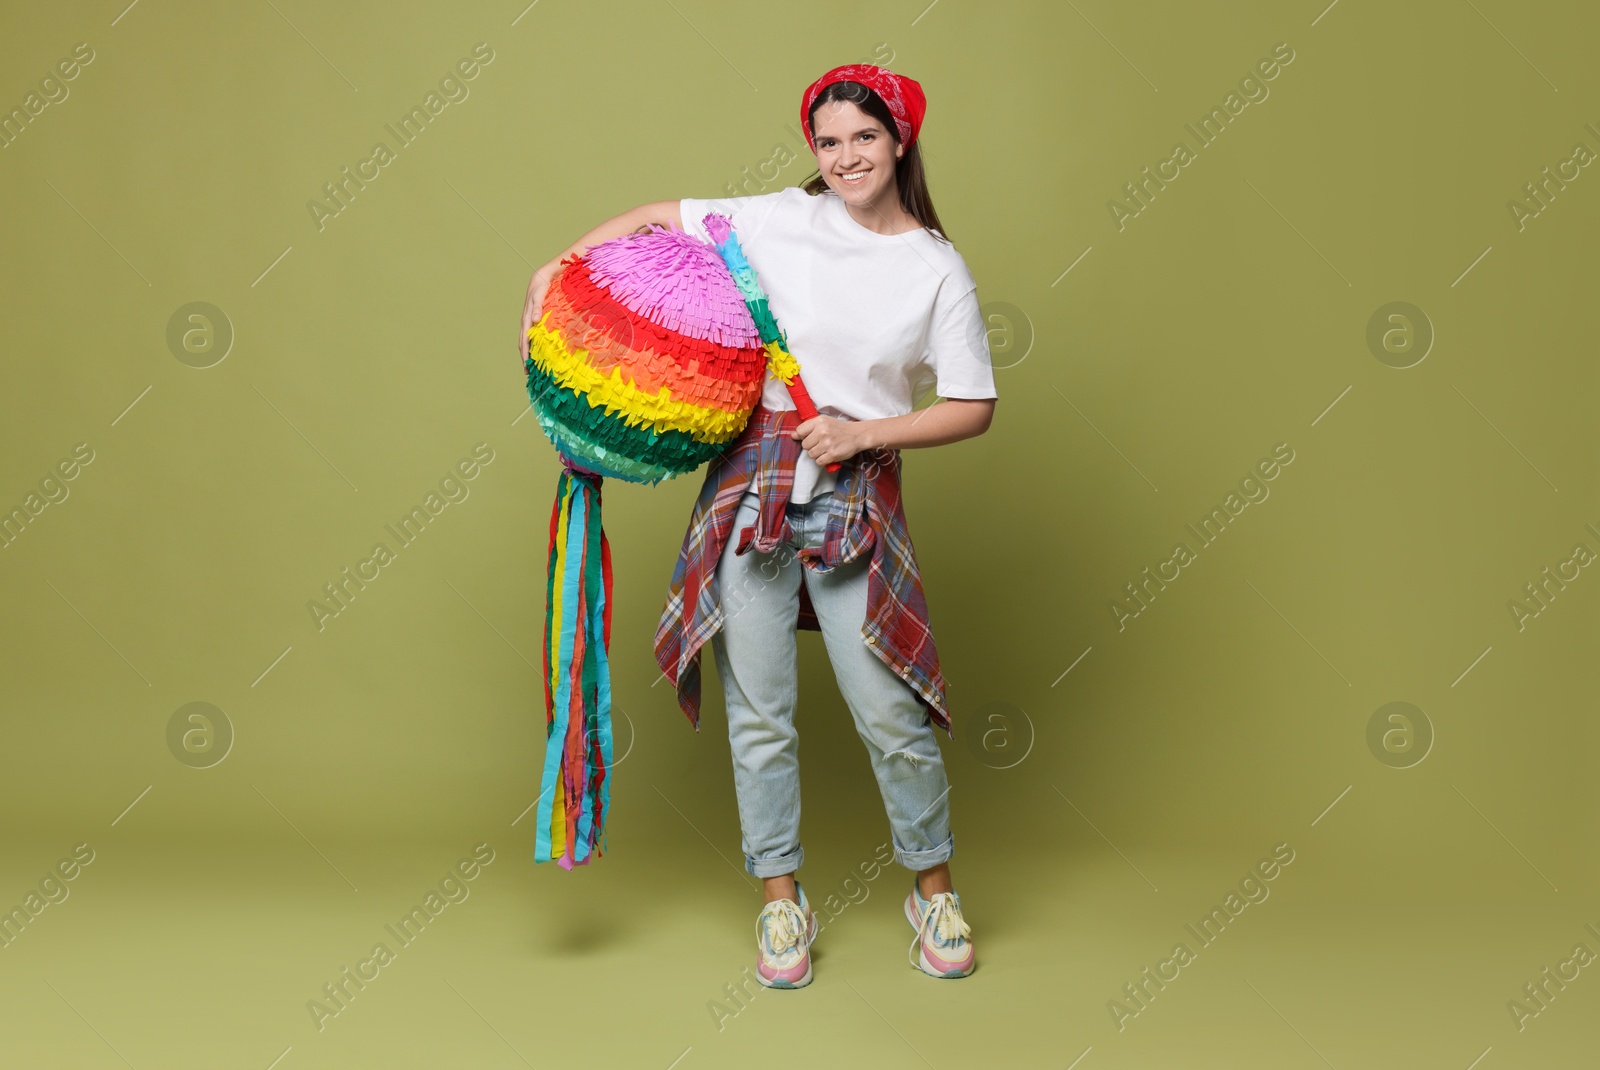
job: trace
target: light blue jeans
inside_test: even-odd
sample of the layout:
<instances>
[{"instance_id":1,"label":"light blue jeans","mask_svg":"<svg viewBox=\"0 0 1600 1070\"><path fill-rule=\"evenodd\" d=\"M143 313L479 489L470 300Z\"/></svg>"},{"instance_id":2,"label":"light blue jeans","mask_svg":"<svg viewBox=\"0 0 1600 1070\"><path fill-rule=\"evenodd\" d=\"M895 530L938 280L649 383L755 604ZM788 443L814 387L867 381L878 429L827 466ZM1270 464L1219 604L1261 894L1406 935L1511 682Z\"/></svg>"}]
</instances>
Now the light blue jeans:
<instances>
[{"instance_id":1,"label":"light blue jeans","mask_svg":"<svg viewBox=\"0 0 1600 1070\"><path fill-rule=\"evenodd\" d=\"M796 620L803 577L839 687L867 749L890 823L895 861L918 872L950 858L954 840L949 828L947 777L933 726L911 687L872 652L860 634L867 608L870 553L825 572L812 571L795 554L796 549L821 546L833 495L829 492L786 509L793 536L769 553L735 553L740 531L757 518L757 494L746 490L716 572L725 624L710 640L725 697L746 870L757 878L785 875L800 868L804 856L799 837L801 804L795 712L798 698Z\"/></svg>"}]
</instances>

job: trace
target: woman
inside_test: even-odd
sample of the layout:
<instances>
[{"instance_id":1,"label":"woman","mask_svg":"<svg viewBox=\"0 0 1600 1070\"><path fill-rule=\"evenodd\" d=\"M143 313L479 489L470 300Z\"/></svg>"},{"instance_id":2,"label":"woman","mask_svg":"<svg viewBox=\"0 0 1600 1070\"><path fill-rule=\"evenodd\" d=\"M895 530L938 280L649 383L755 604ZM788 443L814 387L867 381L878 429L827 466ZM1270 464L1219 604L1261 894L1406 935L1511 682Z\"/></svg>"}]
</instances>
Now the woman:
<instances>
[{"instance_id":1,"label":"woman","mask_svg":"<svg viewBox=\"0 0 1600 1070\"><path fill-rule=\"evenodd\" d=\"M562 258L647 225L676 226L707 240L703 219L709 211L728 216L768 295L820 415L801 423L783 384L770 376L747 428L709 468L691 518L656 639L656 655L698 731L699 647L710 640L724 690L747 872L764 880L764 905L758 917L757 979L767 987L797 988L811 982L810 946L820 927L800 883L796 628L821 631L840 688L873 764L891 827L896 862L917 873L904 907L916 934L908 954L911 964L935 977L966 977L976 966L970 932L951 882L948 785L933 726L953 734L920 578L899 495L899 450L955 442L987 431L997 396L972 274L945 235L930 201L917 139L926 107L919 83L874 65L856 64L832 69L805 90L800 113L818 171L805 185L751 197L652 202L601 224L533 275L525 305L520 346L527 360L527 330L540 316L542 295ZM934 387L943 401L917 412L913 405Z\"/></svg>"}]
</instances>

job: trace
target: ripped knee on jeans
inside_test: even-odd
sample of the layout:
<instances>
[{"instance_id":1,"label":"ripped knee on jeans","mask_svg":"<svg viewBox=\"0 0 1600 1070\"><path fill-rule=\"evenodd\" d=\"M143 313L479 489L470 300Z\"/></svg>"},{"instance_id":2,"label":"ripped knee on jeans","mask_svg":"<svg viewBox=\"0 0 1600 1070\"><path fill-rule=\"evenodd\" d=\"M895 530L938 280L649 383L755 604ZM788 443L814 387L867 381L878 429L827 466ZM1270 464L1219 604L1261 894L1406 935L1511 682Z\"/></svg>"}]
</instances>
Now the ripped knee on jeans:
<instances>
[{"instance_id":1,"label":"ripped knee on jeans","mask_svg":"<svg viewBox=\"0 0 1600 1070\"><path fill-rule=\"evenodd\" d=\"M908 749L900 749L885 752L885 759L897 756L903 757L913 764L924 762L929 760L926 756L916 753Z\"/></svg>"}]
</instances>

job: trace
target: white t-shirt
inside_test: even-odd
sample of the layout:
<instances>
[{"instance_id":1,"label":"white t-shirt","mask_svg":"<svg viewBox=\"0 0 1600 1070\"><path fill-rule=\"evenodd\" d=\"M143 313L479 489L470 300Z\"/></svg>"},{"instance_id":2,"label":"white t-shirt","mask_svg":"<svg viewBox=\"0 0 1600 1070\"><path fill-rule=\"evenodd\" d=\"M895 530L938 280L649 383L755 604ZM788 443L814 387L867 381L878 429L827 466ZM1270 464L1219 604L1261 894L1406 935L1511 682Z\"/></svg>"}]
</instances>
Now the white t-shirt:
<instances>
[{"instance_id":1,"label":"white t-shirt","mask_svg":"<svg viewBox=\"0 0 1600 1070\"><path fill-rule=\"evenodd\" d=\"M800 377L819 412L839 419L870 420L908 414L932 387L945 399L997 398L989 348L973 278L959 252L924 228L896 235L881 235L856 222L841 199L830 192L814 196L796 186L766 194L718 199L684 199L679 203L685 231L707 241L703 215L715 211L729 218L802 372ZM837 476L818 465L803 448L798 457L791 500L799 504L834 488ZM771 410L795 409L785 384L767 374L762 401Z\"/></svg>"}]
</instances>

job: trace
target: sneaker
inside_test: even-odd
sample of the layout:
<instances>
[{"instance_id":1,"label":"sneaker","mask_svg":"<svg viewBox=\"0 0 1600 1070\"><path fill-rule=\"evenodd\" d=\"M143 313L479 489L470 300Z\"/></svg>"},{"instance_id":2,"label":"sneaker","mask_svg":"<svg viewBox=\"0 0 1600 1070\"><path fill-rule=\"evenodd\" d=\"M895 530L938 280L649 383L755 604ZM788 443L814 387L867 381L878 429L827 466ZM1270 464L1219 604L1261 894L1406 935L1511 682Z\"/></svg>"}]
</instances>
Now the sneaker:
<instances>
[{"instance_id":1,"label":"sneaker","mask_svg":"<svg viewBox=\"0 0 1600 1070\"><path fill-rule=\"evenodd\" d=\"M921 896L914 877L912 890L905 902L905 914L918 935L907 952L910 964L935 977L947 978L968 976L976 966L970 928L962 917L959 897L955 892L937 893L929 900Z\"/></svg>"},{"instance_id":2,"label":"sneaker","mask_svg":"<svg viewBox=\"0 0 1600 1070\"><path fill-rule=\"evenodd\" d=\"M766 904L757 919L758 957L756 978L764 987L790 989L802 987L812 982L812 973L809 949L820 927L800 884L796 881L799 903L784 897Z\"/></svg>"}]
</instances>

